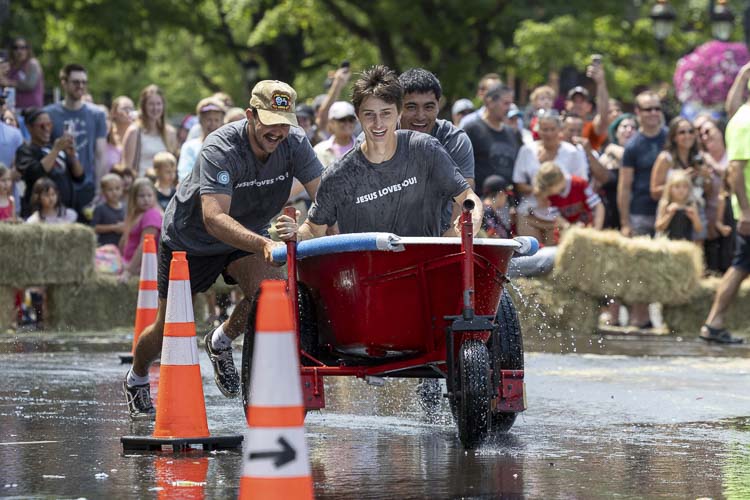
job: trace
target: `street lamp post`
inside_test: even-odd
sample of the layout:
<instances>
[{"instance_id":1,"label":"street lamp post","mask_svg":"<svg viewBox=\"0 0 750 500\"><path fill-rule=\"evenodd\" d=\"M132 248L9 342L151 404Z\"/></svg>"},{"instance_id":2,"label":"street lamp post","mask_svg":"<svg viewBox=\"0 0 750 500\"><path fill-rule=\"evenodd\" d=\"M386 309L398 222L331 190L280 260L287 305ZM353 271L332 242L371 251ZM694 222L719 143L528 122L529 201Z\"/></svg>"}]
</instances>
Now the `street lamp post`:
<instances>
[{"instance_id":1,"label":"street lamp post","mask_svg":"<svg viewBox=\"0 0 750 500\"><path fill-rule=\"evenodd\" d=\"M666 38L671 35L676 18L676 14L673 8L667 0L658 0L651 10L649 17L653 20L654 26L654 35L657 41L659 48L659 52L663 53L665 48L664 43Z\"/></svg>"},{"instance_id":2,"label":"street lamp post","mask_svg":"<svg viewBox=\"0 0 750 500\"><path fill-rule=\"evenodd\" d=\"M726 3L726 0L717 0L710 13L710 19L713 38L723 41L727 41L731 36L734 25L735 15Z\"/></svg>"}]
</instances>

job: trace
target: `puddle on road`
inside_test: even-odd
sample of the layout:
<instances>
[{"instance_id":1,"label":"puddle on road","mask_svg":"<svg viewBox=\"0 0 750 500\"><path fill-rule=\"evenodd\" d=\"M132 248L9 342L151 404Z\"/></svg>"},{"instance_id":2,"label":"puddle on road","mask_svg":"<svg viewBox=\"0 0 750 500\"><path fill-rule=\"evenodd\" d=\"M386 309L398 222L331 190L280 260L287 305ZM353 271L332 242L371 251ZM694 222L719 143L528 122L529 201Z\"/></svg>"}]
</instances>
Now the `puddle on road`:
<instances>
[{"instance_id":1,"label":"puddle on road","mask_svg":"<svg viewBox=\"0 0 750 500\"><path fill-rule=\"evenodd\" d=\"M384 387L372 387L357 379L328 379L326 389L328 409L309 415L305 426L317 498L548 498L653 497L678 498L750 498L750 416L690 420L704 412L685 407L682 419L672 423L672 416L680 416L680 407L670 409L669 419L658 408L628 409L628 402L612 407L607 390L615 391L618 403L624 398L629 379L637 372L651 373L655 362L663 362L666 371L679 378L680 370L710 373L712 359L692 357L659 360L621 356L566 356L533 354L527 355L530 409L519 417L511 432L467 453L460 447L446 402L435 418L427 418L415 400L415 380L389 380ZM151 425L128 423L118 386L126 368L118 364L114 346L99 352L101 341L83 337L73 341L73 348L63 339L52 342L54 352L22 353L7 349L0 357L4 382L0 387L0 496L34 497L141 498L167 497L226 498L237 496L242 458L238 452L192 453L186 456L123 454L119 436L151 434ZM209 363L200 352L210 430L214 436L242 432L245 419L239 401L222 398L212 381ZM575 399L566 400L564 369L579 372ZM722 384L728 374L714 369L712 384ZM710 399L691 400L692 405L709 405ZM595 383L600 389L588 391Z\"/></svg>"}]
</instances>

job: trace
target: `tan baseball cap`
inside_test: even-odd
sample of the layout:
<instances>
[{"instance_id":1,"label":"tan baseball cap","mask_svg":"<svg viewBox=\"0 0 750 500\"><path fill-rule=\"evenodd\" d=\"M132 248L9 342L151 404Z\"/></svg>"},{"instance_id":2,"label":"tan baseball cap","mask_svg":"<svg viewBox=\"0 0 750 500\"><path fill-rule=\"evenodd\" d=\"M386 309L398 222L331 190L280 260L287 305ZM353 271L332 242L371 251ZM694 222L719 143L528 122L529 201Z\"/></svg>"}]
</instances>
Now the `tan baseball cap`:
<instances>
[{"instance_id":1,"label":"tan baseball cap","mask_svg":"<svg viewBox=\"0 0 750 500\"><path fill-rule=\"evenodd\" d=\"M249 103L250 106L256 109L261 123L265 125L286 125L299 126L295 114L295 107L297 95L295 90L290 86L283 82L275 80L265 80L259 82L254 86Z\"/></svg>"}]
</instances>

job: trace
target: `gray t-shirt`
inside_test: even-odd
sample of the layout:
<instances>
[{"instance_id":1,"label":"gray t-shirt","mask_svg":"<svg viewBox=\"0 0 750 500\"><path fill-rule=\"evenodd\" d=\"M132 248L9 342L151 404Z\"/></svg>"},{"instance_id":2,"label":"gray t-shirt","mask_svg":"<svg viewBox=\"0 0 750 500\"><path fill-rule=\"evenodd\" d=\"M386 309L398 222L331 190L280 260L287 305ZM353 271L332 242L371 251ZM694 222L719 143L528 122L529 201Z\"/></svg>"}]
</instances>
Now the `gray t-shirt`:
<instances>
[{"instance_id":1,"label":"gray t-shirt","mask_svg":"<svg viewBox=\"0 0 750 500\"><path fill-rule=\"evenodd\" d=\"M456 164L436 139L428 135L400 129L397 133L397 148L393 157L383 163L373 164L368 161L358 146L332 165L324 172L316 198L307 216L314 224L330 226L338 222L341 233L376 232L390 232L403 236L440 236L440 216L445 203L470 187L459 171Z\"/></svg>"},{"instance_id":2,"label":"gray t-shirt","mask_svg":"<svg viewBox=\"0 0 750 500\"><path fill-rule=\"evenodd\" d=\"M96 157L96 141L100 138L106 138L107 134L106 116L103 111L93 105L85 102L79 110L71 110L64 107L62 103L58 102L47 106L44 111L49 114L52 124L51 143L64 134L65 127L70 127L76 143L76 152L80 162L83 167L87 181L95 181Z\"/></svg>"},{"instance_id":3,"label":"gray t-shirt","mask_svg":"<svg viewBox=\"0 0 750 500\"><path fill-rule=\"evenodd\" d=\"M226 124L208 136L204 142L197 160L191 172L180 184L176 194L169 203L164 215L163 240L173 250L184 250L193 255L220 255L230 253L236 249L210 235L204 227L200 196L206 194L223 194L232 196L229 215L249 230L261 234L267 231L271 218L278 214L287 201L294 177L304 185L320 176L322 167L304 133L295 127L291 128L287 139L283 141L264 163L256 159L251 149L247 132L247 119Z\"/></svg>"},{"instance_id":4,"label":"gray t-shirt","mask_svg":"<svg viewBox=\"0 0 750 500\"><path fill-rule=\"evenodd\" d=\"M514 165L521 143L517 134L510 127L504 126L499 131L491 128L482 118L467 123L464 129L472 143L475 162L475 178L477 191L481 192L484 181L489 175L500 175L509 182L512 178Z\"/></svg>"},{"instance_id":5,"label":"gray t-shirt","mask_svg":"<svg viewBox=\"0 0 750 500\"><path fill-rule=\"evenodd\" d=\"M438 119L431 133L441 144L454 161L463 177L473 179L475 176L475 171L473 147L469 138L465 131L454 126L450 121ZM453 205L452 200L448 202L443 210L441 221L441 233L449 228L452 223L451 218Z\"/></svg>"},{"instance_id":6,"label":"gray t-shirt","mask_svg":"<svg viewBox=\"0 0 750 500\"><path fill-rule=\"evenodd\" d=\"M91 222L91 226L102 225L110 225L119 223L124 221L125 217L125 212L124 207L117 208L113 208L106 203L100 203L94 210ZM120 240L121 234L116 232L97 233L97 246L108 244L118 245Z\"/></svg>"}]
</instances>

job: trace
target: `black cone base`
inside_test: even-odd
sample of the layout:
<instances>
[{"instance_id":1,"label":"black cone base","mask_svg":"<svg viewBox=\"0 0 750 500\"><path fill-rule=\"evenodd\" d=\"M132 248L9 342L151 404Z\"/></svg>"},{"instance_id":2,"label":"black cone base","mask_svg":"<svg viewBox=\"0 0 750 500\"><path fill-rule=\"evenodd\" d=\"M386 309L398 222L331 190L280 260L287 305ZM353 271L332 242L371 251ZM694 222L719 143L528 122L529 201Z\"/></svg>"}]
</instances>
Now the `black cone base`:
<instances>
[{"instance_id":1,"label":"black cone base","mask_svg":"<svg viewBox=\"0 0 750 500\"><path fill-rule=\"evenodd\" d=\"M128 353L126 354L119 354L118 356L120 360L121 364L132 364L133 362L133 355L132 353Z\"/></svg>"},{"instance_id":2,"label":"black cone base","mask_svg":"<svg viewBox=\"0 0 750 500\"><path fill-rule=\"evenodd\" d=\"M125 436L121 437L121 441L124 451L161 451L164 446L170 446L174 452L183 451L188 451L195 448L200 444L204 451L208 451L226 449L234 449L242 447L243 435L230 435L228 436L214 436L190 438L160 438L149 436Z\"/></svg>"}]
</instances>

